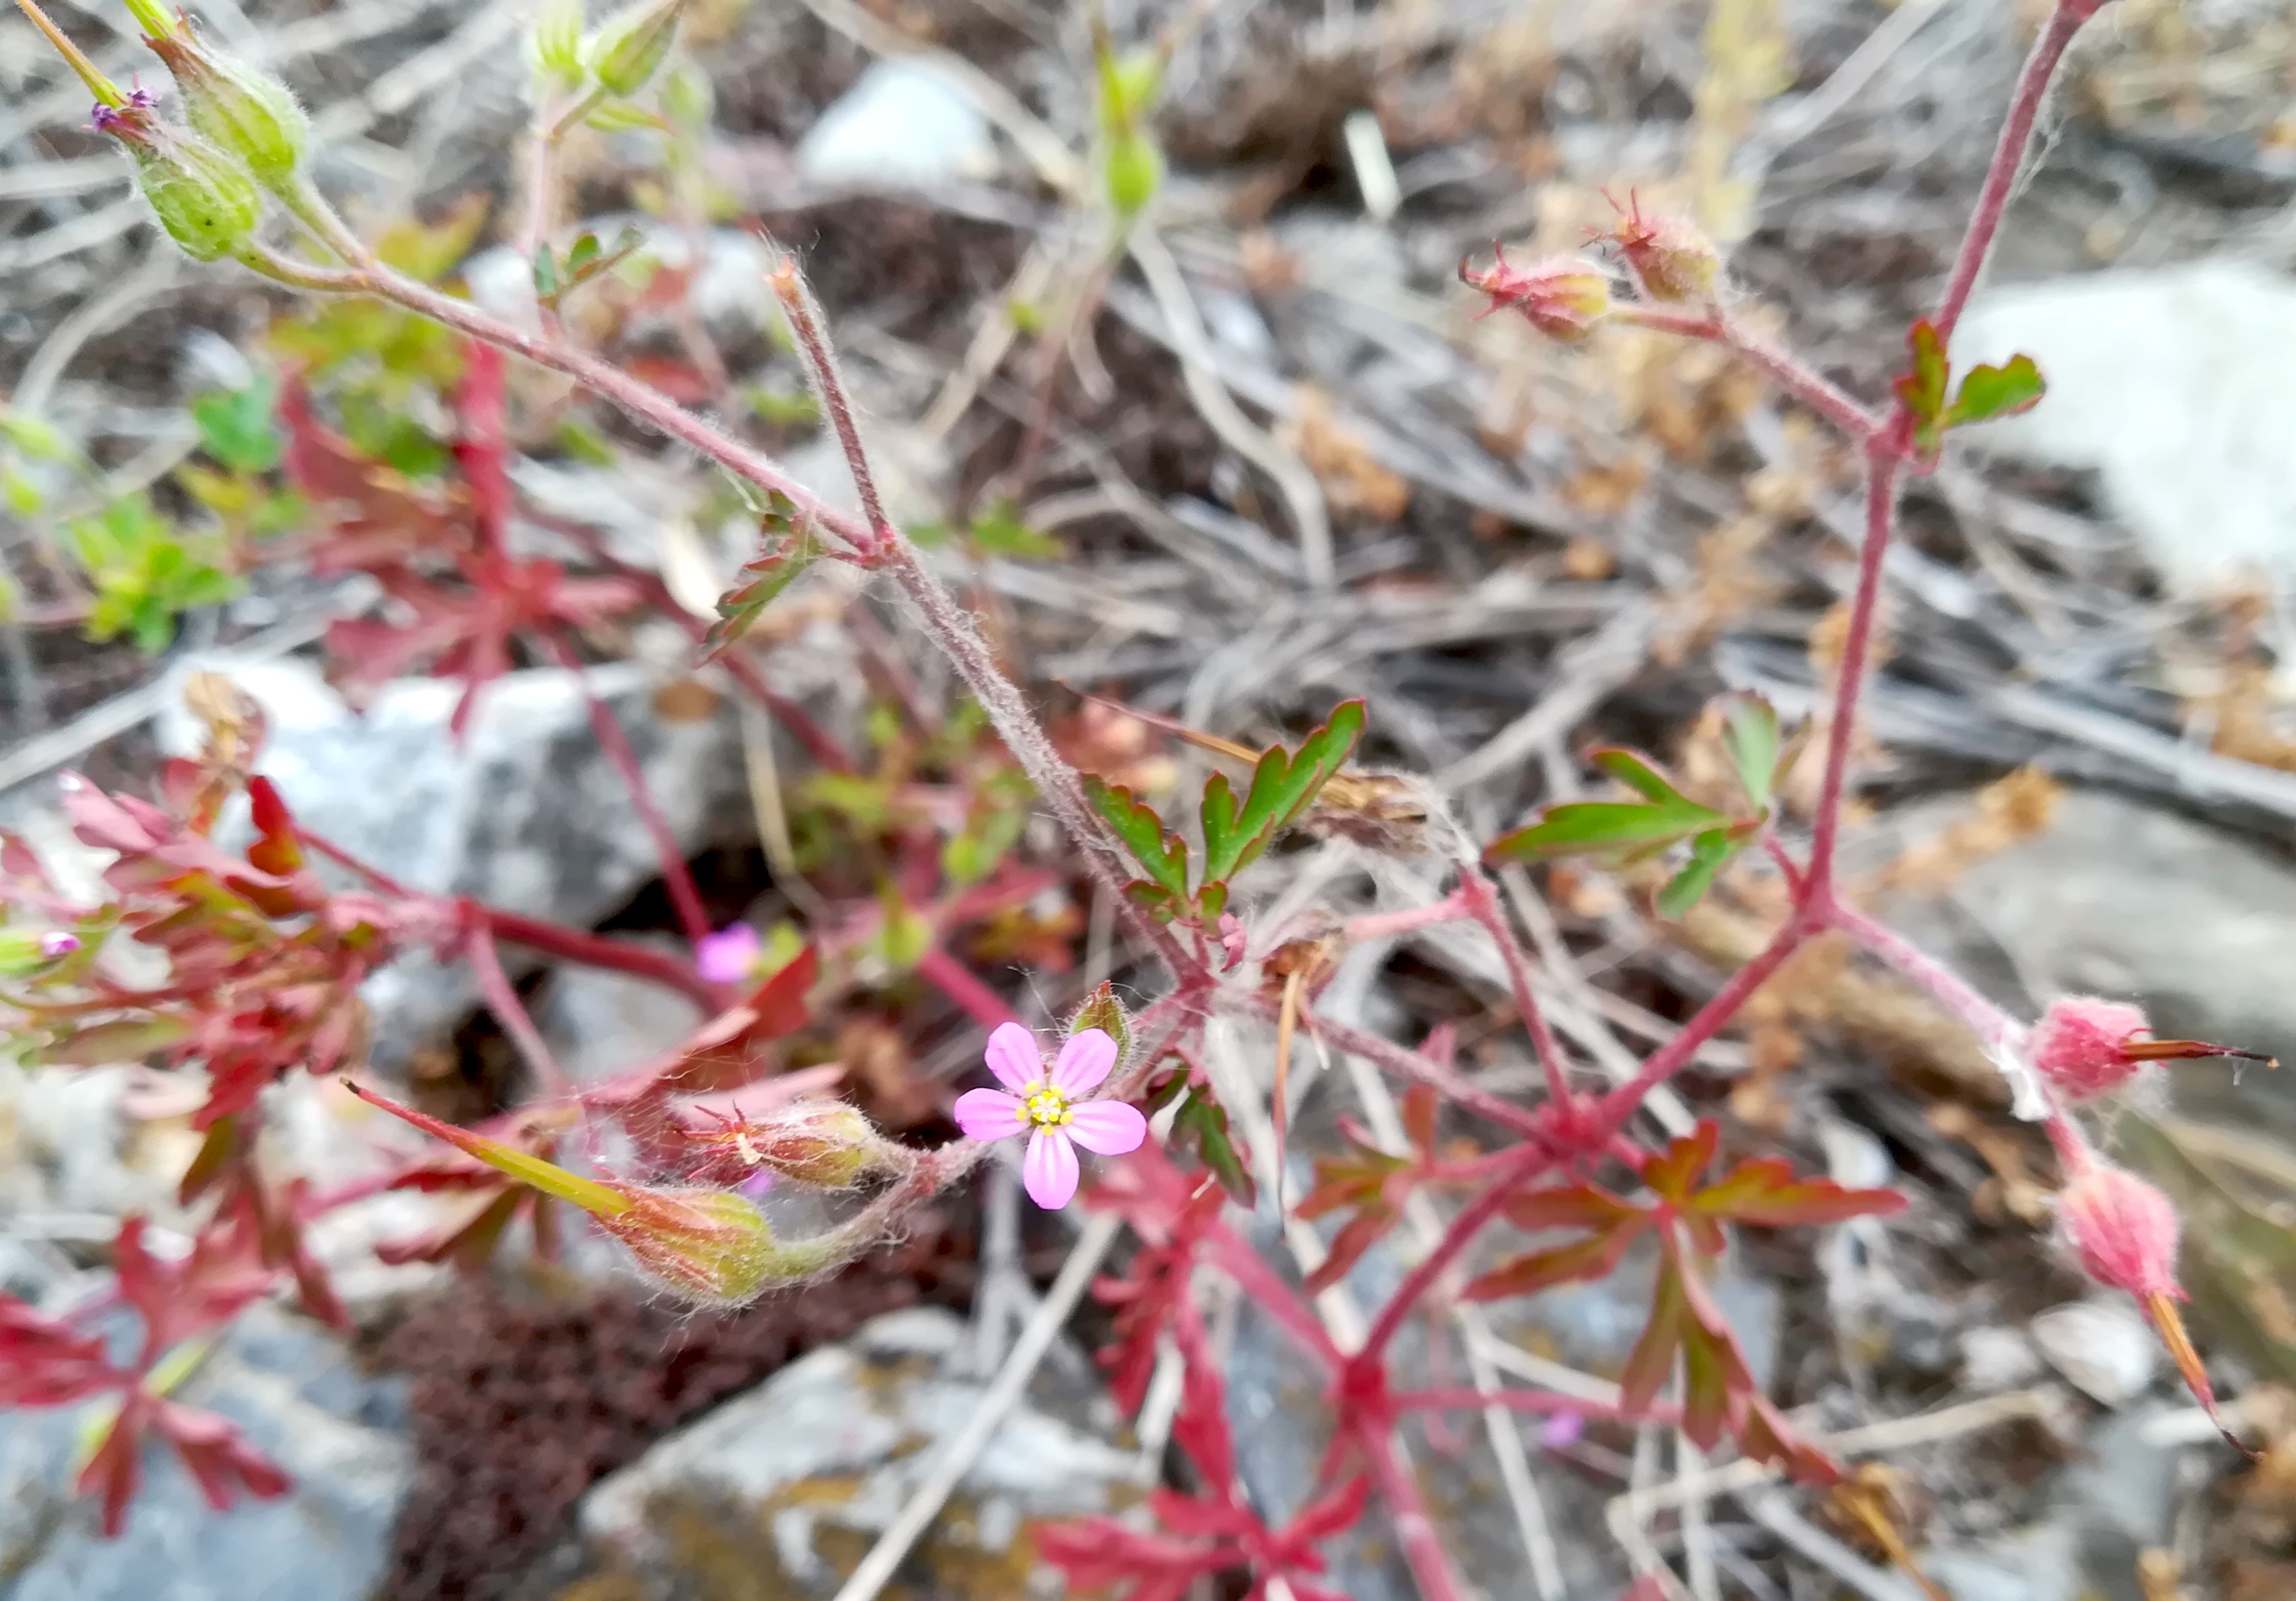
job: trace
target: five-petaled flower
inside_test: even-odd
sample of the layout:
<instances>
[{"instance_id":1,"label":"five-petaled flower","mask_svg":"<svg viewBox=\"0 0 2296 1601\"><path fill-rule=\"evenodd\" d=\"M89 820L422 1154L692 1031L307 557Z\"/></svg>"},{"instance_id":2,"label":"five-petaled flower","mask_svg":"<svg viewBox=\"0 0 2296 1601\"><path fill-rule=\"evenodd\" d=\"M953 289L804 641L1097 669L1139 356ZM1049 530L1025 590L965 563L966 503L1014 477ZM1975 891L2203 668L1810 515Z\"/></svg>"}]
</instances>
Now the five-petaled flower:
<instances>
[{"instance_id":1,"label":"five-petaled flower","mask_svg":"<svg viewBox=\"0 0 2296 1601\"><path fill-rule=\"evenodd\" d=\"M1099 1029L1082 1029L1066 1040L1048 1071L1035 1035L1018 1024L1005 1023L992 1032L985 1054L988 1065L1004 1090L975 1089L957 1098L954 1116L967 1136L986 1141L1027 1132L1029 1142L1023 1163L1023 1188L1044 1209L1060 1209L1074 1196L1080 1176L1073 1144L1103 1155L1123 1155L1138 1148L1146 1135L1146 1119L1136 1108L1119 1101L1081 1099L1107 1078L1116 1064L1117 1048L1112 1036Z\"/></svg>"}]
</instances>

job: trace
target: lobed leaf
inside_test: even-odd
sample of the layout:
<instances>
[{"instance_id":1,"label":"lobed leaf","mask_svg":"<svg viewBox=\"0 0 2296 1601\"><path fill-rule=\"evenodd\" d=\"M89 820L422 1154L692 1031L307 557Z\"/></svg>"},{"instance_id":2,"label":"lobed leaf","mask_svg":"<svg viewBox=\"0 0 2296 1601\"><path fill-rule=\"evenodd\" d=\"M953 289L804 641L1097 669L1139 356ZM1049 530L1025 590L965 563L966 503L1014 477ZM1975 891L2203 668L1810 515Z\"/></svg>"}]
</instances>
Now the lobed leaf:
<instances>
[{"instance_id":1,"label":"lobed leaf","mask_svg":"<svg viewBox=\"0 0 2296 1601\"><path fill-rule=\"evenodd\" d=\"M1963 380L1950 406L1942 413L1942 424L1948 428L2018 414L2036 405L2046 394L2046 382L2030 356L2018 353L2004 366L1980 364L1972 368Z\"/></svg>"},{"instance_id":2,"label":"lobed leaf","mask_svg":"<svg viewBox=\"0 0 2296 1601\"><path fill-rule=\"evenodd\" d=\"M1655 903L1659 915L1670 920L1683 917L1703 897L1725 866L1750 842L1751 835L1729 829L1712 829L1693 837L1690 860L1659 892Z\"/></svg>"},{"instance_id":3,"label":"lobed leaf","mask_svg":"<svg viewBox=\"0 0 2296 1601\"><path fill-rule=\"evenodd\" d=\"M1723 743L1734 764L1749 802L1758 813L1767 810L1780 777L1782 735L1776 711L1764 697L1750 691L1737 691L1721 698Z\"/></svg>"},{"instance_id":4,"label":"lobed leaf","mask_svg":"<svg viewBox=\"0 0 2296 1601\"><path fill-rule=\"evenodd\" d=\"M1155 912L1160 905L1170 909L1158 914L1168 919L1187 898L1187 847L1177 835L1167 832L1156 813L1125 788L1086 774L1084 781L1088 799L1146 873L1149 887L1163 893L1152 898L1140 893L1141 886L1128 886L1128 891Z\"/></svg>"},{"instance_id":5,"label":"lobed leaf","mask_svg":"<svg viewBox=\"0 0 2296 1601\"><path fill-rule=\"evenodd\" d=\"M1365 702L1355 698L1337 706L1324 724L1308 736L1295 754L1275 746L1261 754L1249 789L1239 806L1225 773L1215 773L1207 784L1201 812L1205 835L1204 879L1224 882L1259 857L1277 835L1304 814L1325 783L1345 764L1361 738L1365 718Z\"/></svg>"}]
</instances>

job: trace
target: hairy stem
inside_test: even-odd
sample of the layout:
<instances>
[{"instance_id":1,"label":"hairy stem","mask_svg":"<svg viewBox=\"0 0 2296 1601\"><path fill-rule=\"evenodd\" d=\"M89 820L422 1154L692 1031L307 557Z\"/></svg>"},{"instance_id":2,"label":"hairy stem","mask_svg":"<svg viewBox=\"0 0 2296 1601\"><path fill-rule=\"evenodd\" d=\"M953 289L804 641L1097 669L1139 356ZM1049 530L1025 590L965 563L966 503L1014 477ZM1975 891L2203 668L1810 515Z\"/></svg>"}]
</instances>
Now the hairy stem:
<instances>
[{"instance_id":1,"label":"hairy stem","mask_svg":"<svg viewBox=\"0 0 2296 1601\"><path fill-rule=\"evenodd\" d=\"M1931 320L1942 339L1948 343L1982 273L2021 172L2038 118L2052 82L2074 37L2101 6L2100 0L2058 0L2025 61L1977 203L1961 243L1939 309Z\"/></svg>"},{"instance_id":2,"label":"hairy stem","mask_svg":"<svg viewBox=\"0 0 2296 1601\"><path fill-rule=\"evenodd\" d=\"M1555 1156L1542 1145L1527 1145L1513 1154L1517 1157L1454 1218L1435 1246L1412 1269L1379 1312L1355 1361L1367 1363L1376 1361L1417 1306L1485 1225L1496 1217L1519 1188L1554 1164Z\"/></svg>"},{"instance_id":3,"label":"hairy stem","mask_svg":"<svg viewBox=\"0 0 2296 1601\"><path fill-rule=\"evenodd\" d=\"M1789 354L1718 312L1701 314L1643 303L1615 306L1611 314L1612 320L1723 346L1766 376L1781 389L1830 421L1852 438L1863 442L1877 435L1885 424L1857 400Z\"/></svg>"},{"instance_id":4,"label":"hairy stem","mask_svg":"<svg viewBox=\"0 0 2296 1601\"><path fill-rule=\"evenodd\" d=\"M1488 878L1471 858L1460 862L1461 894L1474 919L1482 926L1496 946L1507 971L1513 1000L1546 1079L1549 1099L1555 1107L1567 1110L1575 1104L1562 1050L1538 1003L1530 984L1529 959L1517 940Z\"/></svg>"}]
</instances>

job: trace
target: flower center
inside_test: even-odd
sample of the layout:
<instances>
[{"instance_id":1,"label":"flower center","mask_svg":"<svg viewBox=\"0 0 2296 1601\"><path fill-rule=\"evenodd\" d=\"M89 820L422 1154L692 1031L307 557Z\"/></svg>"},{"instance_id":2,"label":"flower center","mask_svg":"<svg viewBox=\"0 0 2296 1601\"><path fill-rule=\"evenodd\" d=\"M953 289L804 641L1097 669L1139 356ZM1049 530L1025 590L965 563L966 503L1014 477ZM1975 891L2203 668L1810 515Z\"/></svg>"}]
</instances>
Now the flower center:
<instances>
[{"instance_id":1,"label":"flower center","mask_svg":"<svg viewBox=\"0 0 2296 1601\"><path fill-rule=\"evenodd\" d=\"M1028 1085L1022 1095L1023 1115L1031 1125L1038 1127L1056 1127L1069 1122L1071 1116L1068 1099L1063 1093L1041 1080Z\"/></svg>"}]
</instances>

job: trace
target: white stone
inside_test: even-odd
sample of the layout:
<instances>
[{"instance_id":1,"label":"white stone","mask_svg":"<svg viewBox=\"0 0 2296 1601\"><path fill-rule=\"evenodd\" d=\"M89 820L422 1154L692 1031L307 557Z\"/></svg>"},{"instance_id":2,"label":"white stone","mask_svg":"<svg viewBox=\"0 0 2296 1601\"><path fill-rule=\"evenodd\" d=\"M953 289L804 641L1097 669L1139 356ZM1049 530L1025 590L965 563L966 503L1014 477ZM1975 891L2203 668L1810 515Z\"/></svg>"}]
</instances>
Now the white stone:
<instances>
[{"instance_id":1,"label":"white stone","mask_svg":"<svg viewBox=\"0 0 2296 1601\"><path fill-rule=\"evenodd\" d=\"M984 180L995 176L999 164L988 122L974 101L947 78L927 68L895 58L873 63L845 94L825 110L800 143L796 156L802 174L817 183L891 188L920 188L952 179Z\"/></svg>"},{"instance_id":2,"label":"white stone","mask_svg":"<svg viewBox=\"0 0 2296 1601\"><path fill-rule=\"evenodd\" d=\"M2029 414L1970 429L1964 437L1982 448L2063 467L2098 470L2113 514L2128 525L2169 585L2183 593L2202 594L2255 575L2283 584L2296 578L2296 282L2245 262L2212 261L2156 270L2111 271L1992 290L1972 304L1952 344L1956 370L2025 352L2039 364L2048 393Z\"/></svg>"},{"instance_id":3,"label":"white stone","mask_svg":"<svg viewBox=\"0 0 2296 1601\"><path fill-rule=\"evenodd\" d=\"M2147 1389L2157 1370L2160 1348L2153 1333L2131 1299L2090 1299L2051 1308L2031 1319L2030 1335L2045 1358L2063 1376L2103 1405L2119 1407Z\"/></svg>"}]
</instances>

